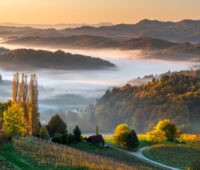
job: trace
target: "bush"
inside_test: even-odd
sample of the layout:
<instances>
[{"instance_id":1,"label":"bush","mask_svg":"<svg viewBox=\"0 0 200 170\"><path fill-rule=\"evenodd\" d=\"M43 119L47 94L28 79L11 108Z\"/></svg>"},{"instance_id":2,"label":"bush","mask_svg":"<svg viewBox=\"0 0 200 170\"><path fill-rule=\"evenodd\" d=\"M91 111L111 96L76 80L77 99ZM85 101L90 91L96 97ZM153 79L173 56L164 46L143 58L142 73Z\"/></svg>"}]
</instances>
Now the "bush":
<instances>
[{"instance_id":1,"label":"bush","mask_svg":"<svg viewBox=\"0 0 200 170\"><path fill-rule=\"evenodd\" d=\"M159 121L157 125L155 126L153 131L147 133L147 140L151 142L155 142L157 143L162 142L166 140L171 141L176 141L176 137L177 138L179 133L176 127L172 122L171 120L167 119Z\"/></svg>"},{"instance_id":2,"label":"bush","mask_svg":"<svg viewBox=\"0 0 200 170\"><path fill-rule=\"evenodd\" d=\"M82 141L81 140L81 132L79 127L77 126L76 126L73 132L75 141L78 142Z\"/></svg>"},{"instance_id":3,"label":"bush","mask_svg":"<svg viewBox=\"0 0 200 170\"><path fill-rule=\"evenodd\" d=\"M6 143L11 141L11 136L6 135L5 132L4 133L1 129L0 134L0 147L4 145L1 144Z\"/></svg>"},{"instance_id":4,"label":"bush","mask_svg":"<svg viewBox=\"0 0 200 170\"><path fill-rule=\"evenodd\" d=\"M64 144L68 144L68 133L66 131L66 133L62 135L62 143Z\"/></svg>"},{"instance_id":5,"label":"bush","mask_svg":"<svg viewBox=\"0 0 200 170\"><path fill-rule=\"evenodd\" d=\"M58 133L63 134L67 132L67 126L65 122L61 119L59 115L54 115L56 116L53 116L49 122L47 128L48 126L48 130L51 136L55 134L56 133Z\"/></svg>"},{"instance_id":6,"label":"bush","mask_svg":"<svg viewBox=\"0 0 200 170\"><path fill-rule=\"evenodd\" d=\"M68 136L68 144L70 144L75 143L75 139L73 134L70 133Z\"/></svg>"},{"instance_id":7,"label":"bush","mask_svg":"<svg viewBox=\"0 0 200 170\"><path fill-rule=\"evenodd\" d=\"M114 144L122 148L129 149L135 148L139 145L139 141L137 136L135 132L132 130L130 130L126 124L121 124L117 126L115 130L113 138L114 142Z\"/></svg>"},{"instance_id":8,"label":"bush","mask_svg":"<svg viewBox=\"0 0 200 170\"><path fill-rule=\"evenodd\" d=\"M39 137L43 139L49 140L50 138L48 131L46 127L47 126L41 126L39 133Z\"/></svg>"},{"instance_id":9,"label":"bush","mask_svg":"<svg viewBox=\"0 0 200 170\"><path fill-rule=\"evenodd\" d=\"M151 142L158 143L162 142L166 140L166 137L164 132L159 130L154 130L152 131L147 133L147 141Z\"/></svg>"},{"instance_id":10,"label":"bush","mask_svg":"<svg viewBox=\"0 0 200 170\"><path fill-rule=\"evenodd\" d=\"M191 170L200 170L200 159L199 159L195 161L194 161L191 166L190 169Z\"/></svg>"},{"instance_id":11,"label":"bush","mask_svg":"<svg viewBox=\"0 0 200 170\"><path fill-rule=\"evenodd\" d=\"M178 134L177 129L175 125L176 124L173 124L171 120L167 119L159 121L155 128L155 129L159 131L159 130L164 132L167 140L170 141L175 141L175 138L176 140Z\"/></svg>"},{"instance_id":12,"label":"bush","mask_svg":"<svg viewBox=\"0 0 200 170\"><path fill-rule=\"evenodd\" d=\"M52 139L52 141L59 144L63 144L62 138L62 134L58 133L59 134L55 134L55 135Z\"/></svg>"}]
</instances>

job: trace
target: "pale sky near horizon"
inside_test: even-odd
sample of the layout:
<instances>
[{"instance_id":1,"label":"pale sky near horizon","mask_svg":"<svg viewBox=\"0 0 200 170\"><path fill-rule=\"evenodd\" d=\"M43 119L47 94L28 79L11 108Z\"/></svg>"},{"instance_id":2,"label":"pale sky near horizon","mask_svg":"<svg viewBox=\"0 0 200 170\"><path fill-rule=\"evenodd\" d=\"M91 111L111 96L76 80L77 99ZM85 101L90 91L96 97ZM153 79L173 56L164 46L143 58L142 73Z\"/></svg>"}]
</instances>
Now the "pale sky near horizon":
<instances>
[{"instance_id":1,"label":"pale sky near horizon","mask_svg":"<svg viewBox=\"0 0 200 170\"><path fill-rule=\"evenodd\" d=\"M101 22L124 23L135 23L144 18L151 19L155 19L165 21L178 21L184 19L200 19L200 0L0 0L0 23L7 22L19 23L24 24L46 24L69 23L85 23L92 24Z\"/></svg>"}]
</instances>

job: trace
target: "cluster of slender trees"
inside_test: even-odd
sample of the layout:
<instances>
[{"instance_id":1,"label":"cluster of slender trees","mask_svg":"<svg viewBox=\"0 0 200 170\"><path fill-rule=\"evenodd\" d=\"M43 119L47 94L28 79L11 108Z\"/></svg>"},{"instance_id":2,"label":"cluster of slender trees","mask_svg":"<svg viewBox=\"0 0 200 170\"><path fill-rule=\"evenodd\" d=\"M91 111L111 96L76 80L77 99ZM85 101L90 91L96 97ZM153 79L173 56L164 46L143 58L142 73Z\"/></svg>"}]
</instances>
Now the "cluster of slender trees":
<instances>
[{"instance_id":1,"label":"cluster of slender trees","mask_svg":"<svg viewBox=\"0 0 200 170\"><path fill-rule=\"evenodd\" d=\"M12 100L14 104L16 104L20 105L23 109L24 116L26 129L27 130L27 134L32 136L33 135L37 134L39 129L39 122L38 103L38 89L37 78L35 74L30 75L30 79L28 83L27 75L23 74L22 73L21 80L18 73L16 73L15 75L14 73L12 84Z\"/></svg>"}]
</instances>

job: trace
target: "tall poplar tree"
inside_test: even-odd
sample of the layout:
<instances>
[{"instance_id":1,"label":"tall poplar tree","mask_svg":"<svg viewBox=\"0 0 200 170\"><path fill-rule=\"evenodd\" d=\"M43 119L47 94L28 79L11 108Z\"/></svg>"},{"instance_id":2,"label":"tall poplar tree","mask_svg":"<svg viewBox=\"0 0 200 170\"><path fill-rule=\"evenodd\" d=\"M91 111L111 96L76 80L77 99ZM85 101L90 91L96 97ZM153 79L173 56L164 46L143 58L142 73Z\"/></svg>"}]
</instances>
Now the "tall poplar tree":
<instances>
[{"instance_id":1,"label":"tall poplar tree","mask_svg":"<svg viewBox=\"0 0 200 170\"><path fill-rule=\"evenodd\" d=\"M20 105L23 109L24 117L25 118L27 131L30 136L34 135L38 132L39 128L39 123L38 104L38 89L37 78L35 74L33 74L31 75L29 85L27 81L27 76L24 74L23 73L20 82L19 81L19 75L17 72L15 75L14 73L12 84L12 91L13 103L11 104L16 104Z\"/></svg>"},{"instance_id":2,"label":"tall poplar tree","mask_svg":"<svg viewBox=\"0 0 200 170\"><path fill-rule=\"evenodd\" d=\"M17 103L15 102L17 102L18 94L19 80L19 75L17 72L15 75L14 73L12 84L12 94L13 102Z\"/></svg>"},{"instance_id":3,"label":"tall poplar tree","mask_svg":"<svg viewBox=\"0 0 200 170\"><path fill-rule=\"evenodd\" d=\"M29 127L29 135L33 135L37 133L38 131L39 126L39 122L38 105L38 89L37 78L35 74L32 74L30 80L29 84L29 88L28 105L28 111Z\"/></svg>"}]
</instances>

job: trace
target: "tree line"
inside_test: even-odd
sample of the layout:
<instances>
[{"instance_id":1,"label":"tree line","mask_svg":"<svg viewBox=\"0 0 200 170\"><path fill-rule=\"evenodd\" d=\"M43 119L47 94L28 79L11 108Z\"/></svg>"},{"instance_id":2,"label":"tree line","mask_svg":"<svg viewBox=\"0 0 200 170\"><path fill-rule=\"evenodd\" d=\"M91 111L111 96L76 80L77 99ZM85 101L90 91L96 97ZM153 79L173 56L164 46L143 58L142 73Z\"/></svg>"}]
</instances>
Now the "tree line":
<instances>
[{"instance_id":1,"label":"tree line","mask_svg":"<svg viewBox=\"0 0 200 170\"><path fill-rule=\"evenodd\" d=\"M159 78L155 78L151 81L142 85L136 86L132 86L128 84L122 87L115 87L112 89L107 91L101 98L97 100L97 103L93 110L96 120L98 120L98 124L102 127L104 131L109 131L115 127L118 123L125 122L132 128L141 133L147 132L153 128L159 120L164 119L172 119L177 125L180 129L186 132L199 132L200 130L199 122L200 118L200 70L192 70L190 71L185 71L162 74Z\"/></svg>"}]
</instances>

